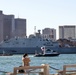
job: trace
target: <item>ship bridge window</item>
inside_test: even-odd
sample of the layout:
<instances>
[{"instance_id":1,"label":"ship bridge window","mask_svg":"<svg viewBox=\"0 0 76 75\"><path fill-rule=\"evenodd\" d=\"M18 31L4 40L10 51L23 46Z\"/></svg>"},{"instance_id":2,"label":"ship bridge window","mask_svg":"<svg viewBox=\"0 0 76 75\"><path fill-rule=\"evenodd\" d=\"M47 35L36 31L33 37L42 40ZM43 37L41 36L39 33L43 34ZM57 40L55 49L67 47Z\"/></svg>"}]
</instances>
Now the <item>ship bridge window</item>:
<instances>
[{"instance_id":1,"label":"ship bridge window","mask_svg":"<svg viewBox=\"0 0 76 75\"><path fill-rule=\"evenodd\" d=\"M16 39L17 41L17 38Z\"/></svg>"},{"instance_id":2,"label":"ship bridge window","mask_svg":"<svg viewBox=\"0 0 76 75\"><path fill-rule=\"evenodd\" d=\"M12 50L12 52L16 52L18 51Z\"/></svg>"},{"instance_id":3,"label":"ship bridge window","mask_svg":"<svg viewBox=\"0 0 76 75\"><path fill-rule=\"evenodd\" d=\"M42 44L45 45L47 44Z\"/></svg>"},{"instance_id":4,"label":"ship bridge window","mask_svg":"<svg viewBox=\"0 0 76 75\"><path fill-rule=\"evenodd\" d=\"M7 41L5 41L5 43L10 43Z\"/></svg>"},{"instance_id":5,"label":"ship bridge window","mask_svg":"<svg viewBox=\"0 0 76 75\"><path fill-rule=\"evenodd\" d=\"M49 41L47 38L46 41Z\"/></svg>"},{"instance_id":6,"label":"ship bridge window","mask_svg":"<svg viewBox=\"0 0 76 75\"><path fill-rule=\"evenodd\" d=\"M45 41L45 39L42 40Z\"/></svg>"},{"instance_id":7,"label":"ship bridge window","mask_svg":"<svg viewBox=\"0 0 76 75\"><path fill-rule=\"evenodd\" d=\"M16 44L19 44L19 42L16 42Z\"/></svg>"},{"instance_id":8,"label":"ship bridge window","mask_svg":"<svg viewBox=\"0 0 76 75\"><path fill-rule=\"evenodd\" d=\"M4 41L7 41L5 38Z\"/></svg>"},{"instance_id":9,"label":"ship bridge window","mask_svg":"<svg viewBox=\"0 0 76 75\"><path fill-rule=\"evenodd\" d=\"M49 49L47 49L47 51L52 51Z\"/></svg>"},{"instance_id":10,"label":"ship bridge window","mask_svg":"<svg viewBox=\"0 0 76 75\"><path fill-rule=\"evenodd\" d=\"M1 43L0 46L2 46Z\"/></svg>"},{"instance_id":11,"label":"ship bridge window","mask_svg":"<svg viewBox=\"0 0 76 75\"><path fill-rule=\"evenodd\" d=\"M50 45L53 46L53 44Z\"/></svg>"},{"instance_id":12,"label":"ship bridge window","mask_svg":"<svg viewBox=\"0 0 76 75\"><path fill-rule=\"evenodd\" d=\"M23 44L25 44L24 42Z\"/></svg>"}]
</instances>

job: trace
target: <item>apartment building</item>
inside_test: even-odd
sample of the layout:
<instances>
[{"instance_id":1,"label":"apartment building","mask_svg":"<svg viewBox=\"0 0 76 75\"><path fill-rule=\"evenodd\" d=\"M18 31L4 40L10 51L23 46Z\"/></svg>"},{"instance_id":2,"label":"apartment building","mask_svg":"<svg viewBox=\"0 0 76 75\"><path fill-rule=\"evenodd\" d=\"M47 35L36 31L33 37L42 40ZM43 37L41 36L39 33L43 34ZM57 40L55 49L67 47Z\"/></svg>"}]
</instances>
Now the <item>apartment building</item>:
<instances>
[{"instance_id":1,"label":"apartment building","mask_svg":"<svg viewBox=\"0 0 76 75\"><path fill-rule=\"evenodd\" d=\"M56 29L50 28L46 28L42 30L42 37L46 39L50 39L54 41L56 40Z\"/></svg>"},{"instance_id":2,"label":"apartment building","mask_svg":"<svg viewBox=\"0 0 76 75\"><path fill-rule=\"evenodd\" d=\"M63 38L68 39L76 39L76 26L74 25L65 25L63 26L59 26L59 38L65 39Z\"/></svg>"}]
</instances>

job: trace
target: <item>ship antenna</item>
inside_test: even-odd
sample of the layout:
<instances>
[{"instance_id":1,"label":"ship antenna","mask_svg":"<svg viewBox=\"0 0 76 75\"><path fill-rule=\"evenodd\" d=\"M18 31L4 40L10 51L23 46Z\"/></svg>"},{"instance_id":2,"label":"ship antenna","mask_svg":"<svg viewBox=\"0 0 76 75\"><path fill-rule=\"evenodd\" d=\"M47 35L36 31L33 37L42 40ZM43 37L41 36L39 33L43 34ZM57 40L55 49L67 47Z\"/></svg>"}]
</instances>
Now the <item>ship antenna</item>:
<instances>
[{"instance_id":1,"label":"ship antenna","mask_svg":"<svg viewBox=\"0 0 76 75\"><path fill-rule=\"evenodd\" d=\"M18 19L19 17L19 12L18 14Z\"/></svg>"},{"instance_id":2,"label":"ship antenna","mask_svg":"<svg viewBox=\"0 0 76 75\"><path fill-rule=\"evenodd\" d=\"M36 26L34 26L34 34L36 34Z\"/></svg>"}]
</instances>

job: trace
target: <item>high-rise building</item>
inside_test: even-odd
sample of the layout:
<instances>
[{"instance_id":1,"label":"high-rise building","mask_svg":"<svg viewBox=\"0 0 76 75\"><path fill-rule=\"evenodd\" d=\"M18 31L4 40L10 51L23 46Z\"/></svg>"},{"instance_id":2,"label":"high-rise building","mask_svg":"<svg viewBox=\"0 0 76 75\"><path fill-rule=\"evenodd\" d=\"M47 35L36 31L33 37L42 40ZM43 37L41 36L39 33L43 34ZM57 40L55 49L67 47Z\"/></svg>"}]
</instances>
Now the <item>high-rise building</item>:
<instances>
[{"instance_id":1,"label":"high-rise building","mask_svg":"<svg viewBox=\"0 0 76 75\"><path fill-rule=\"evenodd\" d=\"M14 25L15 27L14 20L14 15L4 15L3 22L3 39L9 39L13 37L14 35L13 36L14 32Z\"/></svg>"},{"instance_id":2,"label":"high-rise building","mask_svg":"<svg viewBox=\"0 0 76 75\"><path fill-rule=\"evenodd\" d=\"M56 40L56 29L50 28L46 28L42 30L42 34L43 38L48 39L50 39L54 41Z\"/></svg>"},{"instance_id":3,"label":"high-rise building","mask_svg":"<svg viewBox=\"0 0 76 75\"><path fill-rule=\"evenodd\" d=\"M3 13L4 12L0 11L0 42L4 41L3 40Z\"/></svg>"},{"instance_id":4,"label":"high-rise building","mask_svg":"<svg viewBox=\"0 0 76 75\"><path fill-rule=\"evenodd\" d=\"M14 15L7 15L3 14L3 11L0 11L0 42L5 40L8 39L12 38L13 34L12 36L13 32L14 20Z\"/></svg>"},{"instance_id":5,"label":"high-rise building","mask_svg":"<svg viewBox=\"0 0 76 75\"><path fill-rule=\"evenodd\" d=\"M71 25L66 25L64 26L59 26L59 38L66 39L76 39L76 26L74 25L69 26Z\"/></svg>"},{"instance_id":6,"label":"high-rise building","mask_svg":"<svg viewBox=\"0 0 76 75\"><path fill-rule=\"evenodd\" d=\"M12 38L16 36L18 37L22 37L26 36L26 19L22 19L20 18L16 19L15 20L14 15L7 15L3 14L3 11L0 11L0 42L1 42L8 39Z\"/></svg>"},{"instance_id":7,"label":"high-rise building","mask_svg":"<svg viewBox=\"0 0 76 75\"><path fill-rule=\"evenodd\" d=\"M18 37L25 37L26 35L26 19L17 18L16 20L15 18L15 36Z\"/></svg>"}]
</instances>

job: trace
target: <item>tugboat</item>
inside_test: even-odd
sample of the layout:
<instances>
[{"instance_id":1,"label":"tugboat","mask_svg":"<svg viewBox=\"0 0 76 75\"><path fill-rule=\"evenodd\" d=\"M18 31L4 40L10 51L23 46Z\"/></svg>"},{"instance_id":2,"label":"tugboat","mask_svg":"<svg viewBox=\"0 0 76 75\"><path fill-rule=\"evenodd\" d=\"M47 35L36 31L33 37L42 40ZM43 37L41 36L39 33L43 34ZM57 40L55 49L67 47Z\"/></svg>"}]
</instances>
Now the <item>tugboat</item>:
<instances>
[{"instance_id":1,"label":"tugboat","mask_svg":"<svg viewBox=\"0 0 76 75\"><path fill-rule=\"evenodd\" d=\"M42 53L35 53L35 57L46 57L49 56L47 57L59 56L59 53L53 50L49 49L45 49L45 47L42 48Z\"/></svg>"}]
</instances>

